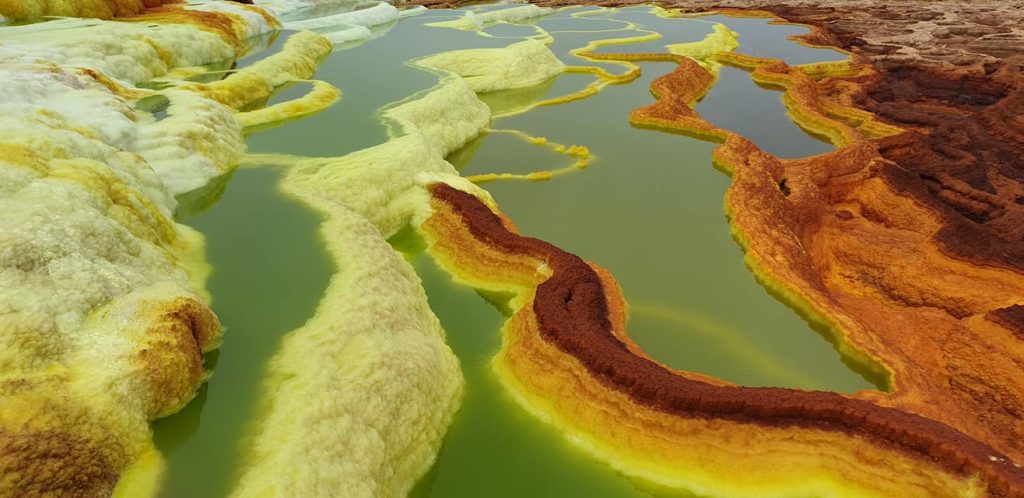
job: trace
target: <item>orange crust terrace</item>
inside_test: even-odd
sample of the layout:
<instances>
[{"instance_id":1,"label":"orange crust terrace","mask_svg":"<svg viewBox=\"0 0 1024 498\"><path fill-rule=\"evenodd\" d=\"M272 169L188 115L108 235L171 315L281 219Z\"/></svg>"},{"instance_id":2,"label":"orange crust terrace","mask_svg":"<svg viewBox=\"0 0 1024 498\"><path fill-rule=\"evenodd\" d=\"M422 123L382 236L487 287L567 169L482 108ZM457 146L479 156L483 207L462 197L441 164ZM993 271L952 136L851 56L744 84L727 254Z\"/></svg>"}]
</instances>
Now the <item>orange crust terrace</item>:
<instances>
[{"instance_id":1,"label":"orange crust terrace","mask_svg":"<svg viewBox=\"0 0 1024 498\"><path fill-rule=\"evenodd\" d=\"M434 258L458 279L485 291L512 293L512 317L504 327L504 347L494 362L504 382L526 408L562 429L569 438L627 474L661 485L713 496L1024 496L1024 348L1021 306L1024 277L1014 263L997 257L979 261L971 247L951 243L949 215L913 191L914 183L893 156L913 157L918 136L854 106L883 82L866 60L853 54L850 61L791 67L780 61L722 52L699 61L675 54L583 54L586 58L626 61L675 61L679 68L651 83L657 102L631 113L633 125L690 135L723 144L714 153L715 165L733 177L725 202L735 238L746 250L746 263L767 289L825 330L844 356L889 387L890 392L866 391L851 395L770 388L743 388L695 373L674 371L647 358L625 334L626 306L611 275L547 243L517 235L511 223L474 197L438 183L431 187L434 213L421 227ZM748 69L757 83L783 90L783 100L795 123L838 146L832 153L786 161L765 153L748 140L704 121L692 107L714 83L717 63Z\"/></svg>"},{"instance_id":2,"label":"orange crust terrace","mask_svg":"<svg viewBox=\"0 0 1024 498\"><path fill-rule=\"evenodd\" d=\"M883 405L898 407L946 423L1021 462L1024 437L1024 372L1021 368L1024 346L999 310L1014 307L1024 294L1024 276L1009 265L977 264L947 245L945 214L906 192L908 172L881 154L879 148L896 149L901 142L912 148L915 135L883 123L849 105L863 86L871 83L875 75L866 64L855 63L792 69L781 62L723 53L716 60L753 70L754 81L786 89L783 98L792 118L811 133L823 136L839 146L834 152L798 160L781 160L763 152L747 140L704 121L688 106L703 94L713 79L690 59L681 58L679 69L651 84L658 102L633 112L631 119L635 124L694 134L724 143L714 152L715 163L734 177L725 202L735 236L746 249L748 264L769 289L813 320L827 324L841 351L864 367L889 377L892 393L861 393Z\"/></svg>"},{"instance_id":3,"label":"orange crust terrace","mask_svg":"<svg viewBox=\"0 0 1024 498\"><path fill-rule=\"evenodd\" d=\"M1019 468L990 447L946 425L903 411L834 393L739 387L692 373L671 370L645 357L625 335L625 306L614 280L604 271L543 241L519 236L511 225L475 197L441 183L430 186L434 214L421 226L436 260L459 278L487 291L515 292L513 317L504 326L504 346L496 361L504 381L532 408L625 472L653 482L719 496L970 496L1024 496L1024 476Z\"/></svg>"}]
</instances>

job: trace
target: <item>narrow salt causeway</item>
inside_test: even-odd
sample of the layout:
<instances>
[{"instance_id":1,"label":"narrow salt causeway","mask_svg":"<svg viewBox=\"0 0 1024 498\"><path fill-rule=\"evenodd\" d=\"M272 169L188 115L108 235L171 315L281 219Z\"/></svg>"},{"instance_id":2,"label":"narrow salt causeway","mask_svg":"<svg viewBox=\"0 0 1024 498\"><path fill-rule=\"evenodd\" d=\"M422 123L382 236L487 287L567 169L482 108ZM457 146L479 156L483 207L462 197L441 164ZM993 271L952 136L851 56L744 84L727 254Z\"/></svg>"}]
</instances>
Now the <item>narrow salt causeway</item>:
<instances>
[{"instance_id":1,"label":"narrow salt causeway","mask_svg":"<svg viewBox=\"0 0 1024 498\"><path fill-rule=\"evenodd\" d=\"M222 1L80 0L0 4L0 350L0 496L237 497L829 497L1024 497L1023 351L1017 328L1024 273L996 258L981 265L952 242L962 230L934 201L997 205L991 197L964 197L967 187L942 176L911 173L928 119L910 125L893 119L907 102L869 104L893 91L864 54L838 48L847 39L758 10L689 11L661 6L551 6L514 2L436 8L363 0L257 0L252 4ZM980 82L994 117L1008 89ZM988 175L992 191L1011 188L1004 177ZM935 114L953 104L932 98Z\"/></svg>"}]
</instances>

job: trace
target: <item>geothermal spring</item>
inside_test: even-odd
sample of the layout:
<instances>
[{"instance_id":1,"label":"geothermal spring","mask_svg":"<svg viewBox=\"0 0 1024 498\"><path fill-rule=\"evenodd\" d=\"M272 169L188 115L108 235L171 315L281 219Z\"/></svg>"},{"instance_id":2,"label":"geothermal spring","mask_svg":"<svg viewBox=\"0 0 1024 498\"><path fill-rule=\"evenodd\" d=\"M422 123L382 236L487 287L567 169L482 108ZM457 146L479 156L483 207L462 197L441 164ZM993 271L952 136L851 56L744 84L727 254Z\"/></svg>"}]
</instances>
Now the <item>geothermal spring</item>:
<instances>
[{"instance_id":1,"label":"geothermal spring","mask_svg":"<svg viewBox=\"0 0 1024 498\"><path fill-rule=\"evenodd\" d=\"M1024 497L1024 93L1019 2L955 7L947 0L888 6L867 0L845 7L822 0L631 3L379 3L356 0L37 0L0 3L0 497L240 497Z\"/></svg>"}]
</instances>

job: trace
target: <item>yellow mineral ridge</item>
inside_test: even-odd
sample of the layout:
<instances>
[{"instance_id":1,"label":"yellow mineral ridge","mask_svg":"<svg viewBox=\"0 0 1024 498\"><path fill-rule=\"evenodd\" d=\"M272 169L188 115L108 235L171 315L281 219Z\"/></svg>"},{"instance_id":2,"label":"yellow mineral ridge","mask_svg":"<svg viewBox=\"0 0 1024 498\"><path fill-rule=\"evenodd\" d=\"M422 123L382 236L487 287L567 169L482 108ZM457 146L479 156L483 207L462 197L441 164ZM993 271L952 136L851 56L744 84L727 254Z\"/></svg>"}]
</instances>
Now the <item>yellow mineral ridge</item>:
<instances>
[{"instance_id":1,"label":"yellow mineral ridge","mask_svg":"<svg viewBox=\"0 0 1024 498\"><path fill-rule=\"evenodd\" d=\"M274 86L311 77L317 60L330 51L330 44L310 32L296 35L281 52L212 85L172 83L165 91L135 87L138 82L203 71L186 69L236 58L243 49L237 38L267 32L277 21L250 7L207 2L143 11L161 2L41 1L0 3L0 14L9 19L48 15L110 17L140 14L147 22L64 19L0 29L0 225L0 496L112 495L146 496L158 490L163 460L151 444L149 421L180 410L207 376L202 355L218 346L221 327L208 305L202 235L173 221L174 195L199 187L234 167L244 150L243 126L276 120L285 112L304 114L329 104L337 93L318 91L316 102L279 107L274 111L236 117L237 109L267 96ZM164 99L163 112L137 110L135 101L144 98Z\"/></svg>"},{"instance_id":2,"label":"yellow mineral ridge","mask_svg":"<svg viewBox=\"0 0 1024 498\"><path fill-rule=\"evenodd\" d=\"M263 389L264 399L244 459L241 477L231 496L300 496L403 497L430 467L460 400L463 383L457 359L445 343L444 333L428 305L420 280L408 262L386 242L388 237L429 215L430 203L424 185L441 180L490 201L488 194L461 177L444 158L481 133L490 124L490 109L477 98L469 79L452 74L426 93L384 109L382 114L392 133L388 142L337 158L306 158L256 154L245 159L249 163L288 167L282 189L320 211L326 220L320 229L337 269L313 319L288 335L270 363ZM489 49L490 59L481 58L479 52L462 51L436 56L455 67L474 66L476 75L503 74L503 87L491 79L486 88L516 88L548 79L563 68L542 43Z\"/></svg>"}]
</instances>

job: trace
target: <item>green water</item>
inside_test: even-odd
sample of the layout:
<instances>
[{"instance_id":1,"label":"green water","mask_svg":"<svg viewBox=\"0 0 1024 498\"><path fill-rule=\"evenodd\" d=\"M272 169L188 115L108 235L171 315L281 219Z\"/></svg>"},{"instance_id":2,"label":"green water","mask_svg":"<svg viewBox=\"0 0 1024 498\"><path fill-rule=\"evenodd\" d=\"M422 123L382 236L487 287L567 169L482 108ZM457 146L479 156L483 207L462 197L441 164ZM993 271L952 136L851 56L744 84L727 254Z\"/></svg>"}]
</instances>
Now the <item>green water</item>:
<instances>
[{"instance_id":1,"label":"green water","mask_svg":"<svg viewBox=\"0 0 1024 498\"><path fill-rule=\"evenodd\" d=\"M348 48L340 47L321 64L314 78L330 82L343 91L341 101L323 112L289 124L260 132L249 141L250 152L266 152L320 157L339 156L384 142L387 138L386 129L379 119L379 108L432 87L438 82L438 75L407 65L408 60L448 50L505 46L513 40L483 37L471 32L449 29L423 27L427 23L459 17L455 12L446 15L429 17L417 16L398 22L382 36Z\"/></svg>"},{"instance_id":2,"label":"green water","mask_svg":"<svg viewBox=\"0 0 1024 498\"><path fill-rule=\"evenodd\" d=\"M844 54L829 48L810 48L785 39L791 36L807 34L809 29L805 27L781 24L772 24L771 19L732 17L717 15L699 17L695 19L711 22L725 24L739 35L738 39L741 44L740 52L751 56L780 59L788 64L793 65L843 60L847 58Z\"/></svg>"},{"instance_id":3,"label":"green water","mask_svg":"<svg viewBox=\"0 0 1024 498\"><path fill-rule=\"evenodd\" d=\"M706 373L746 385L771 385L851 391L872 386L841 363L836 351L793 312L767 294L742 264L743 254L731 238L721 205L730 179L712 168L710 155L714 145L686 137L633 128L628 122L629 111L652 101L646 90L651 80L675 67L667 63L644 63L642 77L629 85L609 86L594 97L564 105L537 108L527 113L497 120L493 127L519 130L562 143L587 145L595 156L588 169L543 182L494 182L485 186L524 234L538 237L608 268L619 281L632 310L629 333L649 355L674 367ZM531 144L502 139L490 145L488 135L469 158L460 155L464 175L502 170L506 158L536 152ZM785 114L779 112L775 121L786 121ZM764 91L764 99L776 99L770 92ZM772 121L764 116L762 122L771 126Z\"/></svg>"},{"instance_id":4,"label":"green water","mask_svg":"<svg viewBox=\"0 0 1024 498\"><path fill-rule=\"evenodd\" d=\"M500 346L500 336L496 333L506 318L471 289L455 283L426 256L420 255L414 259L414 265L423 282L431 305L446 331L448 343L459 358L466 381L465 394L458 416L450 428L434 468L421 481L410 496L417 498L436 497L478 497L501 498L541 497L638 497L651 495L636 488L634 484L572 447L557 431L537 421L519 407L503 389L490 366L491 359Z\"/></svg>"},{"instance_id":5,"label":"green water","mask_svg":"<svg viewBox=\"0 0 1024 498\"><path fill-rule=\"evenodd\" d=\"M630 110L650 103L649 81L673 68L669 63L647 63L641 78L627 85L613 85L587 99L497 119L492 128L518 130L568 145L586 145L595 155L590 167L543 183L504 181L484 184L523 233L549 241L609 268L621 283L631 307L630 333L647 353L669 365L710 374L746 385L775 385L848 391L873 387L843 365L833 347L791 311L768 295L745 269L721 209L728 178L710 167L711 144L681 136L633 128L627 123ZM214 308L227 328L222 348L207 359L216 374L184 411L155 424L156 442L169 461L164 497L224 497L234 481L241 437L250 418L264 368L282 336L310 318L333 270L317 236L318 216L277 191L277 169L243 169L183 198L182 218L207 236L208 258L215 270L209 282ZM569 445L558 433L525 413L501 389L488 363L500 346L499 329L505 317L472 290L453 283L423 255L410 255L461 364L467 393L434 467L415 488L415 497L618 497L664 495L623 477ZM568 52L594 39L633 36L615 16L574 18L572 9L518 25L488 28L497 38L423 24L458 17L461 11L435 11L383 28L378 39L337 47L315 76L342 89L342 101L322 113L254 134L248 141L250 151L315 156L340 156L387 140L378 109L434 86L438 76L406 64L411 59L450 49L505 46L541 27L556 37L551 49L567 64L588 65ZM795 156L815 154L829 146L808 137L787 119L777 93L755 86L742 71L727 74L697 109L722 126L750 126L751 139L768 150ZM574 160L506 133L494 132L483 135L449 158L463 175L550 170L572 164ZM577 92L595 79L591 74L565 74L536 88L480 97L495 109ZM706 21L659 19L636 8L619 13L632 22L664 31L658 44L699 40L710 30ZM270 104L302 95L310 86L301 83L278 91ZM772 43L783 43L794 27L751 24L748 30L780 30ZM267 54L280 48L281 37L269 40ZM649 50L638 43L628 51ZM604 64L618 73L623 67Z\"/></svg>"},{"instance_id":6,"label":"green water","mask_svg":"<svg viewBox=\"0 0 1024 498\"><path fill-rule=\"evenodd\" d=\"M207 285L213 297L212 307L224 325L225 331L220 349L208 355L207 367L215 367L213 376L196 398L179 413L154 423L155 443L167 459L169 469L162 497L226 497L239 453L238 442L257 399L266 361L272 356L284 334L300 326L312 315L334 269L317 233L320 218L303 205L280 194L276 188L281 171L264 168L239 170L231 178L218 202L204 212L182 221L206 235L207 257L214 269Z\"/></svg>"},{"instance_id":7,"label":"green water","mask_svg":"<svg viewBox=\"0 0 1024 498\"><path fill-rule=\"evenodd\" d=\"M661 38L655 40L624 45L605 46L598 49L596 53L627 53L666 52L665 45L700 41L713 32L713 24L699 21L665 18L651 14L649 7L633 7L620 9L616 12L597 16L630 22L641 30L652 31L661 34Z\"/></svg>"},{"instance_id":8,"label":"green water","mask_svg":"<svg viewBox=\"0 0 1024 498\"><path fill-rule=\"evenodd\" d=\"M785 158L803 157L833 150L832 145L810 136L790 120L784 117L787 112L777 92L766 90L754 83L747 72L731 67L722 67L719 72L719 80L695 108L707 121L719 127L733 131L747 138L769 153ZM744 95L758 95L760 98L736 98ZM765 123L767 116L775 116L771 123Z\"/></svg>"}]
</instances>

